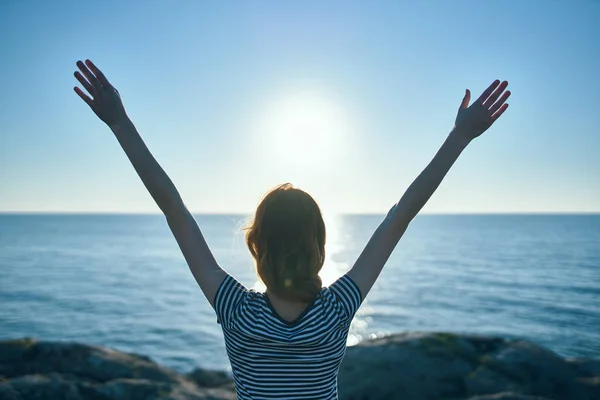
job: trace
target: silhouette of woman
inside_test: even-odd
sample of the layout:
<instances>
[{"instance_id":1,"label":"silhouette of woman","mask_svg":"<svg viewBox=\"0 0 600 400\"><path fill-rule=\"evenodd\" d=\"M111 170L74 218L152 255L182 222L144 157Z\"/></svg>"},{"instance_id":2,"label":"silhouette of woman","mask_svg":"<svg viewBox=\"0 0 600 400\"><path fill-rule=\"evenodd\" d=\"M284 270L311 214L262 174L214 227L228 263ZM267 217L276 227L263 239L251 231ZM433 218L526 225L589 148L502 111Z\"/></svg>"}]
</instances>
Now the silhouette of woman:
<instances>
[{"instance_id":1,"label":"silhouette of woman","mask_svg":"<svg viewBox=\"0 0 600 400\"><path fill-rule=\"evenodd\" d=\"M494 81L470 107L470 93L467 89L458 110L455 125L437 153L383 220L351 269L329 287L323 287L318 274L324 262L326 231L319 207L309 194L288 184L277 186L263 198L246 233L246 242L255 262L258 276L268 289L263 293L247 289L219 266L208 247L199 228L171 180L153 157L126 113L119 93L91 61L77 62L76 77L88 94L75 86L75 91L111 129L144 184L163 213L195 279L214 310L224 333L226 349L230 360L238 399L337 399L337 374L345 352L350 323L409 224L430 198L461 153L471 141L486 131L507 109L507 82Z\"/></svg>"}]
</instances>

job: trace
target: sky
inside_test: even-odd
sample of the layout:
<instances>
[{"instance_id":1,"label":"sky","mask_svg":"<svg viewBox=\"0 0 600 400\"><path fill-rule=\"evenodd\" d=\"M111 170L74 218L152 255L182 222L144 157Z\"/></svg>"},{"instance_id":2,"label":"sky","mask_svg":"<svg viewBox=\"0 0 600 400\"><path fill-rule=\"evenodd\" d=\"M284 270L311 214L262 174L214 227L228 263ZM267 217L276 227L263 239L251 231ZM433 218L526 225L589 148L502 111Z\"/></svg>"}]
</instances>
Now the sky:
<instances>
[{"instance_id":1,"label":"sky","mask_svg":"<svg viewBox=\"0 0 600 400\"><path fill-rule=\"evenodd\" d=\"M188 208L195 213L252 213L266 190L287 181L311 193L326 213L386 213L430 160L451 130L465 88L470 88L474 99L495 79L507 80L512 94L508 111L484 135L470 144L422 212L426 213L600 212L600 23L600 1L220 1L63 1L4 1L0 3L0 38L2 90L0 97L0 212L159 212L111 132L74 93L76 60L89 58L95 62L121 94L128 113L152 153L174 181Z\"/></svg>"}]
</instances>

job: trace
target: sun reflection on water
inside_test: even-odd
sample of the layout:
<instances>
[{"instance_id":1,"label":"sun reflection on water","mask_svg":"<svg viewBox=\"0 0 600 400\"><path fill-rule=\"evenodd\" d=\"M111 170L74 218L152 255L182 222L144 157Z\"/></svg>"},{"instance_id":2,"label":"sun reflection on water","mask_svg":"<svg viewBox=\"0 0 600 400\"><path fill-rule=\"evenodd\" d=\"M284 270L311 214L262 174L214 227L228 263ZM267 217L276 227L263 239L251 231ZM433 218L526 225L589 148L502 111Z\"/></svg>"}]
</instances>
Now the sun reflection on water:
<instances>
[{"instance_id":1,"label":"sun reflection on water","mask_svg":"<svg viewBox=\"0 0 600 400\"><path fill-rule=\"evenodd\" d=\"M325 221L327 232L326 252L327 256L326 260L320 275L323 281L323 286L329 286L350 269L352 265L347 262L342 262L334 261L335 255L340 253L347 249L348 244L345 238L343 216L324 213L323 217ZM347 342L347 346L353 346L368 338L385 336L386 332L378 332L375 334L368 335L368 326L372 319L373 310L368 306L366 298L355 316L351 324Z\"/></svg>"}]
</instances>

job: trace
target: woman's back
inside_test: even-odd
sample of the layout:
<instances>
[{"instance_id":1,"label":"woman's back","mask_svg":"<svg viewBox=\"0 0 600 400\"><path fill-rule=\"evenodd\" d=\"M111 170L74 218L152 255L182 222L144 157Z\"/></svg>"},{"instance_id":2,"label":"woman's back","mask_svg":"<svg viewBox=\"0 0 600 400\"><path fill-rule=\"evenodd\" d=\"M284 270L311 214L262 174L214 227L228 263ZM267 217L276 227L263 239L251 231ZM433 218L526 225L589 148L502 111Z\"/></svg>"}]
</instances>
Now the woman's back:
<instances>
[{"instance_id":1,"label":"woman's back","mask_svg":"<svg viewBox=\"0 0 600 400\"><path fill-rule=\"evenodd\" d=\"M216 293L215 304L218 321L222 327L239 399L337 399L337 373L345 352L350 323L362 300L359 289L349 276L345 275L328 288L322 288L315 299L295 321L289 322L279 316L266 294L247 289L229 275Z\"/></svg>"}]
</instances>

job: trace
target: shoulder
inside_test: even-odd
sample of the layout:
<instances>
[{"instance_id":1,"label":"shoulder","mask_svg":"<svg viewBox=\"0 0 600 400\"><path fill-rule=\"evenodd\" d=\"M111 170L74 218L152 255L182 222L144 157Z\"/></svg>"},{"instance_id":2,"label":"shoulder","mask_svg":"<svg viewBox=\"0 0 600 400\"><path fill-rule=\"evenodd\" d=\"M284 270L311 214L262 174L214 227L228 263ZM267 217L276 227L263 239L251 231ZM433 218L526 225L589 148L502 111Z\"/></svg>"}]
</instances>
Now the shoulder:
<instances>
[{"instance_id":1,"label":"shoulder","mask_svg":"<svg viewBox=\"0 0 600 400\"><path fill-rule=\"evenodd\" d=\"M359 287L349 275L345 274L328 287L322 290L323 298L334 305L340 312L344 319L351 321L354 315L362 303L363 299Z\"/></svg>"},{"instance_id":2,"label":"shoulder","mask_svg":"<svg viewBox=\"0 0 600 400\"><path fill-rule=\"evenodd\" d=\"M248 289L242 284L230 275L227 275L219 287L215 296L215 302L214 306L217 316L217 323L228 325L238 313L241 306L247 302L248 298L254 292Z\"/></svg>"}]
</instances>

